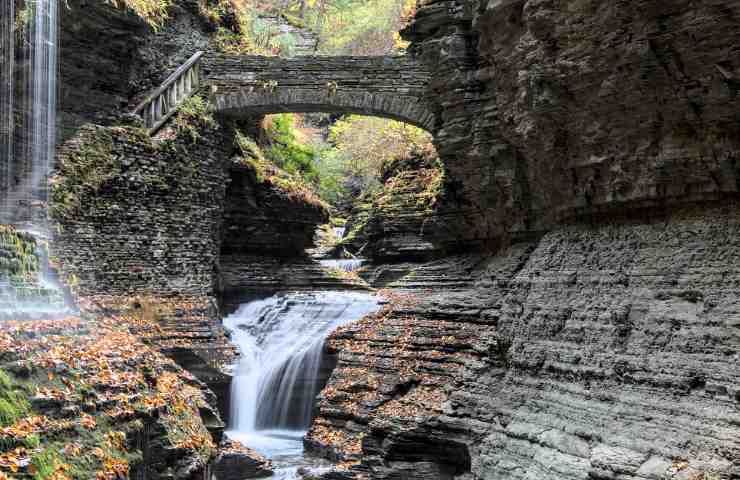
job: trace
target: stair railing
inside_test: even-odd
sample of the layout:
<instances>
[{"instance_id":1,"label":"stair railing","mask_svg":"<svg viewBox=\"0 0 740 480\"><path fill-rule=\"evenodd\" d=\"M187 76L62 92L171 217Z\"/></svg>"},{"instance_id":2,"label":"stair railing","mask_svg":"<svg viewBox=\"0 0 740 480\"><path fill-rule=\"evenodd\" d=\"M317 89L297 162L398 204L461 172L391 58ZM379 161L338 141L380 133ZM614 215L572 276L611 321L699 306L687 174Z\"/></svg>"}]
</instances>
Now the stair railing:
<instances>
[{"instance_id":1,"label":"stair railing","mask_svg":"<svg viewBox=\"0 0 740 480\"><path fill-rule=\"evenodd\" d=\"M200 60L205 52L199 51L181 66L139 104L132 113L141 116L150 135L156 133L169 119L176 112L183 102L197 91L202 82L200 67Z\"/></svg>"}]
</instances>

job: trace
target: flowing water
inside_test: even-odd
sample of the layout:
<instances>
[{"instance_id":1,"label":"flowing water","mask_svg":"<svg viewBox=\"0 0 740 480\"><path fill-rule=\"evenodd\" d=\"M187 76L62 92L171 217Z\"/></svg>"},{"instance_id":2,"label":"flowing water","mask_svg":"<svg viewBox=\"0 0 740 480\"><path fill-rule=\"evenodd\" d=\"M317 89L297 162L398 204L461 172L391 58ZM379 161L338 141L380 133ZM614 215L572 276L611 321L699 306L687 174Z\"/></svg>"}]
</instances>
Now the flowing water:
<instances>
[{"instance_id":1,"label":"flowing water","mask_svg":"<svg viewBox=\"0 0 740 480\"><path fill-rule=\"evenodd\" d=\"M365 259L328 259L326 260L320 260L321 266L325 268L342 270L346 272L353 272L357 270L362 267L365 262Z\"/></svg>"},{"instance_id":2,"label":"flowing water","mask_svg":"<svg viewBox=\"0 0 740 480\"><path fill-rule=\"evenodd\" d=\"M378 309L377 297L366 293L340 292L284 293L245 304L224 320L224 325L232 331L232 340L239 346L241 357L235 372L232 389L231 425L228 435L272 459L278 469L275 479L298 478L296 473L299 467L321 468L322 462L304 457L302 440L312 420L316 398L333 368L332 362L325 353L325 341L331 332Z\"/></svg>"},{"instance_id":3,"label":"flowing water","mask_svg":"<svg viewBox=\"0 0 740 480\"><path fill-rule=\"evenodd\" d=\"M0 224L13 224L15 229L3 228L0 237L0 318L27 319L48 318L68 313L64 301L64 296L49 268L45 245L49 237L46 211L48 176L52 166L56 144L58 0L1 0L0 5L0 126Z\"/></svg>"},{"instance_id":4,"label":"flowing water","mask_svg":"<svg viewBox=\"0 0 740 480\"><path fill-rule=\"evenodd\" d=\"M0 223L20 223L37 229L45 228L45 204L47 196L47 178L53 163L56 140L57 79L58 0L27 0L21 3L14 0L2 0L0 36L0 71L2 83L0 90L0 180Z\"/></svg>"}]
</instances>

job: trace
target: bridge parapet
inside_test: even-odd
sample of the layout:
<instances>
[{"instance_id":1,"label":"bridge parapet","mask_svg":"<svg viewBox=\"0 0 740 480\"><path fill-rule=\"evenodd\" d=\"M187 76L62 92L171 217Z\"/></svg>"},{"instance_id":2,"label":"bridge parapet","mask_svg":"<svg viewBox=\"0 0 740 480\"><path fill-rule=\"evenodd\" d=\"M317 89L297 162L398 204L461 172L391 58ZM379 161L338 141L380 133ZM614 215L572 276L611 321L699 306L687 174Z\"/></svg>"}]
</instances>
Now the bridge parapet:
<instances>
[{"instance_id":1,"label":"bridge parapet","mask_svg":"<svg viewBox=\"0 0 740 480\"><path fill-rule=\"evenodd\" d=\"M408 57L301 57L286 59L272 57L215 55L204 58L203 69L210 85L216 89L216 107L219 113L229 116L256 115L285 112L334 112L353 113L386 117L408 122L431 131L435 130L436 116L424 98L431 73L421 64Z\"/></svg>"}]
</instances>

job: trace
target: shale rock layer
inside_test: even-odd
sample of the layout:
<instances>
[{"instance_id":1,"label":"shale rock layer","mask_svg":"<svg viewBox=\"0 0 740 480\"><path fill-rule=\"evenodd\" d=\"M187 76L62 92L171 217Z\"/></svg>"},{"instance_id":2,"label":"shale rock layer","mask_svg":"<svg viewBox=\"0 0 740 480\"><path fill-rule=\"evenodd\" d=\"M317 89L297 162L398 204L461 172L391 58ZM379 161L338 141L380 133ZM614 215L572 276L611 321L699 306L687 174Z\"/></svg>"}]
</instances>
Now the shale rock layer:
<instances>
[{"instance_id":1,"label":"shale rock layer","mask_svg":"<svg viewBox=\"0 0 740 480\"><path fill-rule=\"evenodd\" d=\"M428 284L427 291L413 273L395 280L395 286L413 294L396 300L382 318L361 323L338 333L334 341L340 351L338 367L321 400L321 414L311 434L312 445L361 462L355 471L376 478L423 478L528 479L571 479L734 478L740 475L739 371L740 335L738 329L740 256L738 204L686 209L651 218L635 218L599 225L573 225L545 235L538 241L515 244L496 255L436 262L447 270L455 268L474 279L453 289ZM416 272L434 271L435 264L416 268Z\"/></svg>"}]
</instances>

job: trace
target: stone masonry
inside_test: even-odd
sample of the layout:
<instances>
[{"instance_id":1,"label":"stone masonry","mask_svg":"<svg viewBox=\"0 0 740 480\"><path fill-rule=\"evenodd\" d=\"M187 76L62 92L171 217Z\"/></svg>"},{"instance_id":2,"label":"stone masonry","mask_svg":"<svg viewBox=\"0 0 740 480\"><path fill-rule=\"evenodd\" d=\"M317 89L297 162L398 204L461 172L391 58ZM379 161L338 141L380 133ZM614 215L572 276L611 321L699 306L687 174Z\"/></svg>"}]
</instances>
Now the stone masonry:
<instances>
[{"instance_id":1,"label":"stone masonry","mask_svg":"<svg viewBox=\"0 0 740 480\"><path fill-rule=\"evenodd\" d=\"M433 132L436 130L437 117L428 100L424 96L430 76L427 67L408 57L303 57L283 59L273 57L241 56L209 54L203 61L205 75L215 90L217 111L228 116L259 115L284 112L342 112L387 117L407 122Z\"/></svg>"}]
</instances>

